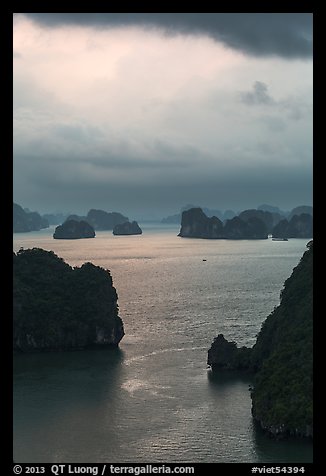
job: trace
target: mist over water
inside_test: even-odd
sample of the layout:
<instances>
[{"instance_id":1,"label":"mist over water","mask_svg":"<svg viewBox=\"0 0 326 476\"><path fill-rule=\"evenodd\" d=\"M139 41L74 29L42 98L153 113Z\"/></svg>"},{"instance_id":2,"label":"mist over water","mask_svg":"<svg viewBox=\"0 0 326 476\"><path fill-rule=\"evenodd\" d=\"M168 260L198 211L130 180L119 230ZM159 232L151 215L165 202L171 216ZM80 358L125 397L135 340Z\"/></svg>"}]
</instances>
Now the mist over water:
<instances>
[{"instance_id":1,"label":"mist over water","mask_svg":"<svg viewBox=\"0 0 326 476\"><path fill-rule=\"evenodd\" d=\"M14 462L143 462L308 462L312 460L312 445L304 441L273 441L257 429L251 417L250 376L224 374L213 376L207 368L207 351L218 332L241 345L252 346L263 321L279 302L280 291L305 250L308 239L292 239L287 242L184 239L177 237L178 226L141 225L143 232L141 236L113 236L111 232L97 232L96 239L76 240L52 240L52 230L14 235L14 251L35 246L53 251L74 267L88 261L110 270L119 298L118 303L126 334L117 350L107 351L102 350L20 355L14 356Z\"/></svg>"}]
</instances>

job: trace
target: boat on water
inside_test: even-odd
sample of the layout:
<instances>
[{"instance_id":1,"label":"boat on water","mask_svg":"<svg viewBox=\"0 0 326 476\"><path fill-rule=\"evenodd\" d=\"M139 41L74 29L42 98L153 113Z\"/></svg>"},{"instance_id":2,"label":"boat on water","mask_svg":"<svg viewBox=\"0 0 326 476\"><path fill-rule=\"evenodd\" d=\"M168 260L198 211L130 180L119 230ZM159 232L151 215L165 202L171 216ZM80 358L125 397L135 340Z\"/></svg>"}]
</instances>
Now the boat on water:
<instances>
[{"instance_id":1,"label":"boat on water","mask_svg":"<svg viewBox=\"0 0 326 476\"><path fill-rule=\"evenodd\" d=\"M272 237L272 241L288 241L288 238L283 237L285 238Z\"/></svg>"}]
</instances>

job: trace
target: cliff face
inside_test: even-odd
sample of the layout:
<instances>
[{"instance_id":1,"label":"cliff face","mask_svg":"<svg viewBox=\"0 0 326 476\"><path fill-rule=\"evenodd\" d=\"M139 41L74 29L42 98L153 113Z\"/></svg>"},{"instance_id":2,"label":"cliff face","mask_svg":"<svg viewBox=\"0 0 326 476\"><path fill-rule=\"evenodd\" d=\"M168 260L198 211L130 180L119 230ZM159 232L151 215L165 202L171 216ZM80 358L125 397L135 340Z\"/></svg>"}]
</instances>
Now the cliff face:
<instances>
[{"instance_id":1,"label":"cliff face","mask_svg":"<svg viewBox=\"0 0 326 476\"><path fill-rule=\"evenodd\" d=\"M249 209L244 211L239 214L239 218L247 222L249 222L251 219L256 218L260 220L264 223L266 227L266 231L268 234L272 233L273 228L282 218L280 214L278 213L273 213L269 211L262 210L256 209Z\"/></svg>"},{"instance_id":2,"label":"cliff face","mask_svg":"<svg viewBox=\"0 0 326 476\"><path fill-rule=\"evenodd\" d=\"M236 343L227 341L224 337L223 334L219 334L215 339L211 347L208 352L207 364L211 367L213 371L226 370L247 370L250 365L251 349L246 347L238 348Z\"/></svg>"},{"instance_id":3,"label":"cliff face","mask_svg":"<svg viewBox=\"0 0 326 476\"><path fill-rule=\"evenodd\" d=\"M48 228L49 224L48 220L40 215L36 212L26 212L20 205L13 203L13 232L16 233L23 232L38 231L41 229Z\"/></svg>"},{"instance_id":4,"label":"cliff face","mask_svg":"<svg viewBox=\"0 0 326 476\"><path fill-rule=\"evenodd\" d=\"M312 346L313 342L312 295L313 243L309 242L307 246L308 250L304 254L300 262L286 282L282 292L280 305L267 317L257 337L256 343L251 349L246 347L238 348L234 342L228 342L221 334L215 339L208 353L208 363L214 372L226 369L245 370L255 373L254 388L251 394L252 398L252 414L264 429L276 436L290 435L297 436L312 436L313 429L312 416Z\"/></svg>"},{"instance_id":5,"label":"cliff face","mask_svg":"<svg viewBox=\"0 0 326 476\"><path fill-rule=\"evenodd\" d=\"M312 216L313 216L313 208L312 206L302 205L303 206L294 207L296 208L292 209L288 217L287 217L289 221L294 215L308 214Z\"/></svg>"},{"instance_id":6,"label":"cliff face","mask_svg":"<svg viewBox=\"0 0 326 476\"><path fill-rule=\"evenodd\" d=\"M126 223L116 225L113 230L113 234L116 235L137 235L142 234L142 230L141 229L136 221L132 221L134 222L124 222Z\"/></svg>"},{"instance_id":7,"label":"cliff face","mask_svg":"<svg viewBox=\"0 0 326 476\"><path fill-rule=\"evenodd\" d=\"M208 218L202 210L201 208L194 208L182 212L181 228L178 236L184 237L203 238L223 238L223 225L221 221L216 217Z\"/></svg>"},{"instance_id":8,"label":"cliff face","mask_svg":"<svg viewBox=\"0 0 326 476\"><path fill-rule=\"evenodd\" d=\"M14 283L13 290L14 301L13 306L13 347L16 351L57 350L79 349L92 346L118 345L124 334L123 323L118 315L117 294L112 282L110 272L87 262L79 268L72 268L55 254L41 249L34 248L20 251L13 256Z\"/></svg>"},{"instance_id":9,"label":"cliff face","mask_svg":"<svg viewBox=\"0 0 326 476\"><path fill-rule=\"evenodd\" d=\"M286 219L281 220L273 229L272 232L273 237L298 238L312 238L313 234L313 218L311 214L306 213L302 213L299 215L293 215L289 221Z\"/></svg>"},{"instance_id":10,"label":"cliff face","mask_svg":"<svg viewBox=\"0 0 326 476\"><path fill-rule=\"evenodd\" d=\"M249 216L244 220L237 216L226 221L225 226L220 219L214 216L209 218L205 214L201 208L193 208L183 212L182 215L181 228L178 236L185 237L215 239L268 239L267 228L264 222L256 216Z\"/></svg>"},{"instance_id":11,"label":"cliff face","mask_svg":"<svg viewBox=\"0 0 326 476\"><path fill-rule=\"evenodd\" d=\"M56 227L53 236L54 239L72 239L91 238L95 238L95 232L92 226L85 221L67 220L63 224Z\"/></svg>"}]
</instances>

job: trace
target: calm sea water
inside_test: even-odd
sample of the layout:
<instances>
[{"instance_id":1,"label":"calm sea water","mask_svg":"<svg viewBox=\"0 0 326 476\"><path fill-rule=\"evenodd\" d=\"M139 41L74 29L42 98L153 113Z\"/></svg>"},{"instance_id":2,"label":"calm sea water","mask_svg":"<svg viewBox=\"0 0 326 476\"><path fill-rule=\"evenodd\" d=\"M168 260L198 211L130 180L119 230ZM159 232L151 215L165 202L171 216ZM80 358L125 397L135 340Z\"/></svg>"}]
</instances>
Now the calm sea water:
<instances>
[{"instance_id":1,"label":"calm sea water","mask_svg":"<svg viewBox=\"0 0 326 476\"><path fill-rule=\"evenodd\" d=\"M14 249L36 247L52 250L74 267L88 261L110 270L118 293L120 314L124 322L126 334L120 344L121 349L21 355L14 356L14 462L84 463L105 462L119 463L138 462L312 462L312 445L308 441L274 441L257 429L251 417L250 378L225 374L213 377L207 367L207 351L218 332L241 345L252 345L263 321L279 302L280 291L305 250L308 240L292 239L287 242L182 239L177 236L178 226L144 225L142 236L113 236L111 232L97 232L96 239L76 240L53 240L53 229L14 235Z\"/></svg>"}]
</instances>

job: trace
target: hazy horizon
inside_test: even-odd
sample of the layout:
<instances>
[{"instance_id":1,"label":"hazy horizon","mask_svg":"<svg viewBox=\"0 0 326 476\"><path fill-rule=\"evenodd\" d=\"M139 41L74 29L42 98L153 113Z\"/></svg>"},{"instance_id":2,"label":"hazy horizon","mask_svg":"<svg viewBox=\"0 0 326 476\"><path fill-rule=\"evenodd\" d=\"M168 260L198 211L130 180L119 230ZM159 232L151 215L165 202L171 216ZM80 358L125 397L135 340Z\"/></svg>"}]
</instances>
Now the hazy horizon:
<instances>
[{"instance_id":1,"label":"hazy horizon","mask_svg":"<svg viewBox=\"0 0 326 476\"><path fill-rule=\"evenodd\" d=\"M176 213L187 204L223 210L230 209L237 211L256 207L264 203L288 210L300 205L312 205L312 114L313 102L312 13L201 13L197 14L29 13L14 14L13 61L14 160L14 202L43 214L59 211L84 214L91 208L120 212L131 218L159 219Z\"/></svg>"},{"instance_id":2,"label":"hazy horizon","mask_svg":"<svg viewBox=\"0 0 326 476\"><path fill-rule=\"evenodd\" d=\"M252 209L256 209L262 205L268 205L279 208L283 212L289 212L299 206L314 206L310 203L300 203L292 207L287 208L273 204L262 202L254 206L246 207L235 207L233 208L229 207L225 208L213 206L209 207L204 204L198 204L194 203L190 204L185 204L180 208L161 214L158 211L156 214L152 214L140 211L136 211L131 213L127 210L117 209L113 209L102 207L90 207L86 209L45 209L34 207L24 206L26 205L13 201L31 212L37 212L42 215L49 214L58 214L69 215L74 214L82 216L86 216L90 209L96 209L108 212L117 212L127 216L131 221L132 219L147 221L161 221L161 219L178 214L186 207L189 205L202 208L203 209L207 208L210 210L218 210L223 213L230 210L238 214L245 210Z\"/></svg>"}]
</instances>

